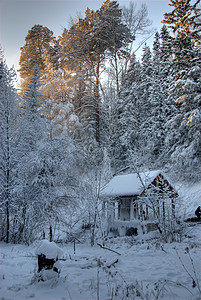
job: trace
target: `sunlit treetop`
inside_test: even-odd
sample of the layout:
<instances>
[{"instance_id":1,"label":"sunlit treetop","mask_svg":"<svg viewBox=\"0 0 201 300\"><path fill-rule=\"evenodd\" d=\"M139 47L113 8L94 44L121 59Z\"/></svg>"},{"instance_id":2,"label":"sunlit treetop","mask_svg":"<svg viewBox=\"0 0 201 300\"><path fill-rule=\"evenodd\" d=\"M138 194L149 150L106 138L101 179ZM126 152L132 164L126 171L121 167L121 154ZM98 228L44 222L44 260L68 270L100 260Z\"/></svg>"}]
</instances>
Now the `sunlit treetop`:
<instances>
[{"instance_id":1,"label":"sunlit treetop","mask_svg":"<svg viewBox=\"0 0 201 300\"><path fill-rule=\"evenodd\" d=\"M173 11L169 13L165 13L164 16L164 20L161 22L168 24L168 27L172 29L173 33L177 34L178 35L182 38L184 38L188 36L191 36L192 40L196 43L199 39L199 35L196 29L198 27L199 21L198 22L200 15L201 17L201 11L198 7L197 9L199 2L200 4L200 0L195 1L193 5L191 2L193 1L189 0L170 0L171 3L168 5L174 7Z\"/></svg>"}]
</instances>

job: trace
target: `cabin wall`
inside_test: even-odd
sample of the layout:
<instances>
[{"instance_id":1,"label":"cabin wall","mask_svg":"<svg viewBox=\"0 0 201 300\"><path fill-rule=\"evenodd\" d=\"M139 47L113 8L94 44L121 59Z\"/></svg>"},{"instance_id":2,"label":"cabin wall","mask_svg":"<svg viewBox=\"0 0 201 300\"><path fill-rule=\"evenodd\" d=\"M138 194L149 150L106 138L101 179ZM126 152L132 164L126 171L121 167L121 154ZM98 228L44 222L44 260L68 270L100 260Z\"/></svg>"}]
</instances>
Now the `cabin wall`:
<instances>
[{"instance_id":1,"label":"cabin wall","mask_svg":"<svg viewBox=\"0 0 201 300\"><path fill-rule=\"evenodd\" d=\"M114 220L108 227L107 235L118 236L136 236L146 234L152 231L156 231L158 230L157 227L153 221L143 221L143 222L139 220L126 221L118 220Z\"/></svg>"}]
</instances>

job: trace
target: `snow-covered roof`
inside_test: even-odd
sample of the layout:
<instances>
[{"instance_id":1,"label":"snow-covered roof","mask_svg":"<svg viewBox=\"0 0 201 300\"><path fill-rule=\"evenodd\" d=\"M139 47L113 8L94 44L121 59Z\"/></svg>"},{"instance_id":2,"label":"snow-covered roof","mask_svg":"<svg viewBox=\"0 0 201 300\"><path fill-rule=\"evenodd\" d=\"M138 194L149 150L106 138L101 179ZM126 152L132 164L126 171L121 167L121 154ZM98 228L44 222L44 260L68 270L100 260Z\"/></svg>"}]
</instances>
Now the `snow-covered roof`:
<instances>
[{"instance_id":1,"label":"snow-covered roof","mask_svg":"<svg viewBox=\"0 0 201 300\"><path fill-rule=\"evenodd\" d=\"M149 184L153 182L153 180L162 172L159 170L154 170L156 171L151 171L140 173L129 173L131 174L118 175L112 178L112 180L102 189L101 193L101 197L109 197L126 196L139 195L144 189L144 188L149 186Z\"/></svg>"}]
</instances>

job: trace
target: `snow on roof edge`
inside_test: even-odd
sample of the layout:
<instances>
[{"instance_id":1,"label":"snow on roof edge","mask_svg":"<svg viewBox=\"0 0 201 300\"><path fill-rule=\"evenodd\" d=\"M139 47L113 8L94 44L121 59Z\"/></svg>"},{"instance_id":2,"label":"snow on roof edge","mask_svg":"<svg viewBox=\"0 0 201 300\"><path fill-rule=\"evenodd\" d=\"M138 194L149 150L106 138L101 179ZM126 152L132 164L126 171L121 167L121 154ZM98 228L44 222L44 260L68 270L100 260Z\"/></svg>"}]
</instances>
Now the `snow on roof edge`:
<instances>
[{"instance_id":1,"label":"snow on roof edge","mask_svg":"<svg viewBox=\"0 0 201 300\"><path fill-rule=\"evenodd\" d=\"M155 170L153 171L139 172L140 177L139 179L138 173L134 173L119 175L114 176L106 186L102 189L101 193L101 197L110 197L127 196L138 195L144 190L144 186L148 187L147 186L160 174L164 176L162 171L160 170Z\"/></svg>"}]
</instances>

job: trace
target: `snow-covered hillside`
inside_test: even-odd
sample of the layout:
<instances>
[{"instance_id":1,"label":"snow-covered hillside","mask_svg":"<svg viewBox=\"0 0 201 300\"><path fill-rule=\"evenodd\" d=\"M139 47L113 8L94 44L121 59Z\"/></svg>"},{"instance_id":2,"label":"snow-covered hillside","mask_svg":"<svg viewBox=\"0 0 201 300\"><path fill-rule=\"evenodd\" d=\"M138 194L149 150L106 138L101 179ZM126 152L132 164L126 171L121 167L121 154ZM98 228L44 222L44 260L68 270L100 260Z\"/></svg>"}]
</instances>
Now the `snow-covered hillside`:
<instances>
[{"instance_id":1,"label":"snow-covered hillside","mask_svg":"<svg viewBox=\"0 0 201 300\"><path fill-rule=\"evenodd\" d=\"M184 184L178 183L175 185L181 199L181 216L185 217L183 218L195 217L195 215L194 213L197 207L200 206L201 206L201 182L198 182L194 184L190 183Z\"/></svg>"}]
</instances>

